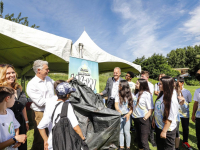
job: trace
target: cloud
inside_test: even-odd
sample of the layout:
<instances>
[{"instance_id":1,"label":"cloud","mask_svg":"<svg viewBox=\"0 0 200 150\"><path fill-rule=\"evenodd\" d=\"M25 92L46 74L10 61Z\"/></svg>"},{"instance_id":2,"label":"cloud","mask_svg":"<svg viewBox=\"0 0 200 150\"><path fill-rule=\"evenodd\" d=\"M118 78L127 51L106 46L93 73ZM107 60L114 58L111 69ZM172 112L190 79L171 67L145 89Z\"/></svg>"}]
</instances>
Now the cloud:
<instances>
[{"instance_id":1,"label":"cloud","mask_svg":"<svg viewBox=\"0 0 200 150\"><path fill-rule=\"evenodd\" d=\"M162 2L155 0L151 3L146 2L139 0L126 1L115 0L113 6L113 11L121 16L122 20L122 25L118 28L123 35L122 43L118 49L119 57L123 52L123 58L132 61L137 57L141 57L144 55L147 57L151 56L154 53L159 53L165 55L171 50L179 47L177 46L184 46L182 37L183 33L179 29L182 25L181 26L182 19L188 11L185 7L188 3L179 2L172 4ZM182 43L179 42L182 41Z\"/></svg>"},{"instance_id":2,"label":"cloud","mask_svg":"<svg viewBox=\"0 0 200 150\"><path fill-rule=\"evenodd\" d=\"M185 34L188 38L188 40L192 40L194 41L193 44L196 45L200 44L200 5L196 7L193 11L189 12L190 17L184 24L183 28L179 29L184 32L185 32Z\"/></svg>"}]
</instances>

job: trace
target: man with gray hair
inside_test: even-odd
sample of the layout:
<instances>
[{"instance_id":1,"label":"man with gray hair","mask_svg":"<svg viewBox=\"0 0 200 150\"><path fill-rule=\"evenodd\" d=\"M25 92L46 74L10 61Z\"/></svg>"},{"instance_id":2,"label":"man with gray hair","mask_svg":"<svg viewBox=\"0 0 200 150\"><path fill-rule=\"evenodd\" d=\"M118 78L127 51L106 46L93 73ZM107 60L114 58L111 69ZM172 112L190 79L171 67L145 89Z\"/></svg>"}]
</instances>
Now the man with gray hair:
<instances>
[{"instance_id":1,"label":"man with gray hair","mask_svg":"<svg viewBox=\"0 0 200 150\"><path fill-rule=\"evenodd\" d=\"M32 150L43 150L44 148L44 142L37 128L37 126L41 120L43 116L43 113L45 109L46 102L53 98L54 96L54 80L47 76L49 71L48 62L46 61L40 60L36 60L33 65L33 69L35 73L35 77L34 77L28 82L26 91L27 91L28 96L32 99L33 103L31 104L31 108L33 111L34 131L34 138L33 143Z\"/></svg>"},{"instance_id":2,"label":"man with gray hair","mask_svg":"<svg viewBox=\"0 0 200 150\"><path fill-rule=\"evenodd\" d=\"M103 95L107 94L108 98L107 103L107 108L109 108L115 110L115 105L114 107L115 101L115 97L118 92L119 84L120 81L123 80L120 76L121 74L121 69L118 67L116 67L114 68L113 77L110 77L107 81L105 89L100 93L98 94Z\"/></svg>"}]
</instances>

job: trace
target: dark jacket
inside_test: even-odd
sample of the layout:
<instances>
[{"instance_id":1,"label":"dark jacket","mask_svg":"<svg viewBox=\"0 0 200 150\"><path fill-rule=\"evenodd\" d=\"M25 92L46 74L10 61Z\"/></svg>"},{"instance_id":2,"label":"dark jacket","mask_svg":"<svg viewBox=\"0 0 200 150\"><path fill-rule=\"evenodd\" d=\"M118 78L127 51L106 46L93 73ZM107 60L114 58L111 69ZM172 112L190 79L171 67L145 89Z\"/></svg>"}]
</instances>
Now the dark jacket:
<instances>
[{"instance_id":1,"label":"dark jacket","mask_svg":"<svg viewBox=\"0 0 200 150\"><path fill-rule=\"evenodd\" d=\"M19 98L15 98L15 102L13 106L14 107L9 108L14 112L15 116L15 118L16 118L20 125L19 130L19 134L26 134L27 130L26 129L26 125L24 117L22 111L26 105L27 101L28 103L26 95L23 91L22 92L20 88L18 88L17 91L17 97ZM18 147L18 150L27 150L27 140L23 145L22 143L20 147Z\"/></svg>"},{"instance_id":2,"label":"dark jacket","mask_svg":"<svg viewBox=\"0 0 200 150\"><path fill-rule=\"evenodd\" d=\"M106 86L103 92L102 91L103 95L107 94L108 98L108 102L110 98L110 97L112 93L111 94L112 90L114 77L110 77L107 81ZM123 80L124 80L124 79L120 77L119 79L120 81Z\"/></svg>"}]
</instances>

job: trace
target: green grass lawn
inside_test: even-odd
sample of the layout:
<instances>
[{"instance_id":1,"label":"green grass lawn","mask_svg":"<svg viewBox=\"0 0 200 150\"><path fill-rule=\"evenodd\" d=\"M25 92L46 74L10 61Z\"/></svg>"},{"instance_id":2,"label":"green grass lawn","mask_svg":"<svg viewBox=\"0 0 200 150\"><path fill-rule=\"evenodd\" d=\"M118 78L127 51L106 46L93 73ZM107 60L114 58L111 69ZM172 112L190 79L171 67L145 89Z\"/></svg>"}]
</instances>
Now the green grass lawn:
<instances>
[{"instance_id":1,"label":"green grass lawn","mask_svg":"<svg viewBox=\"0 0 200 150\"><path fill-rule=\"evenodd\" d=\"M197 144L195 128L195 124L190 120L189 127L189 136L188 143L192 146L193 150L197 150ZM32 128L32 124L30 123L30 129L27 134L28 138L27 137L28 145L28 150L30 150L32 146L33 139L33 135L34 131ZM103 74L99 76L100 86L100 93L105 88L106 82L109 77L107 74ZM55 80L62 79L66 80L69 77L65 74L50 74L49 76L53 79ZM193 96L196 89L199 88L200 88L200 86L185 86L185 88L189 90ZM133 142L135 137L135 133L132 133L132 136L131 149L138 149L137 145L138 144ZM182 136L182 131L181 122L180 125L180 136L181 140L180 147L181 150L185 150L184 149L181 144L182 142L183 137ZM191 119L191 117L193 106L194 101L193 101L189 104L190 106L190 117ZM30 121L31 122L31 111L28 111L28 117ZM150 148L152 150L156 150L156 148L152 147L152 146L149 142ZM153 80L149 80L154 84L158 81ZM135 78L131 81L136 82L137 78ZM157 96L153 96L154 100L155 102L156 97ZM29 81L26 81L26 85L27 83Z\"/></svg>"}]
</instances>

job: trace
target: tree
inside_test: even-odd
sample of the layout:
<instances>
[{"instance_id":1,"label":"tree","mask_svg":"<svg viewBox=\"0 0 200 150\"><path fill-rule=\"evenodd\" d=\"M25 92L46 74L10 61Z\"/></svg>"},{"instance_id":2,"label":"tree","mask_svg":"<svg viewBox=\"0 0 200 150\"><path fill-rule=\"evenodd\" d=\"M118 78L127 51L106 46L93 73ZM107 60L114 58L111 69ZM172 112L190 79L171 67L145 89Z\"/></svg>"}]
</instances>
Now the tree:
<instances>
[{"instance_id":1,"label":"tree","mask_svg":"<svg viewBox=\"0 0 200 150\"><path fill-rule=\"evenodd\" d=\"M167 55L167 60L169 65L173 68L184 68L186 67L185 63L186 65L186 60L185 47L184 49L180 48L179 48L175 50L173 50L168 54Z\"/></svg>"},{"instance_id":2,"label":"tree","mask_svg":"<svg viewBox=\"0 0 200 150\"><path fill-rule=\"evenodd\" d=\"M197 54L200 53L200 44L198 47L197 45L193 47L189 46L187 47L186 54L187 59L186 60L186 64L189 68L189 73L191 76L195 76L196 72L200 69L200 60L198 59L196 59Z\"/></svg>"},{"instance_id":3,"label":"tree","mask_svg":"<svg viewBox=\"0 0 200 150\"><path fill-rule=\"evenodd\" d=\"M181 74L177 71L172 69L170 65L168 65L167 59L161 54L162 55L158 54L155 54L155 52L152 56L146 59L144 59L144 55L142 58L138 58L133 62L137 64L138 64L137 62L142 63L138 65L141 65L142 69L142 70L146 70L149 71L150 75L150 78L155 79L157 79L159 75L159 74L163 73L170 76L174 77L179 75Z\"/></svg>"},{"instance_id":4,"label":"tree","mask_svg":"<svg viewBox=\"0 0 200 150\"><path fill-rule=\"evenodd\" d=\"M145 61L145 56L141 56L143 57L141 58L136 57L138 58L134 60L133 63L140 65Z\"/></svg>"},{"instance_id":5,"label":"tree","mask_svg":"<svg viewBox=\"0 0 200 150\"><path fill-rule=\"evenodd\" d=\"M10 16L9 14L5 15L5 17L4 18L11 21L22 24L22 25L29 26L29 24L28 17L22 17L21 19L21 11L16 19L15 17L14 19L14 14L13 12ZM0 17L3 18L3 14L2 16L3 12L4 5L2 1L0 3ZM34 28L38 28L41 26L36 26L35 24L30 27Z\"/></svg>"}]
</instances>

